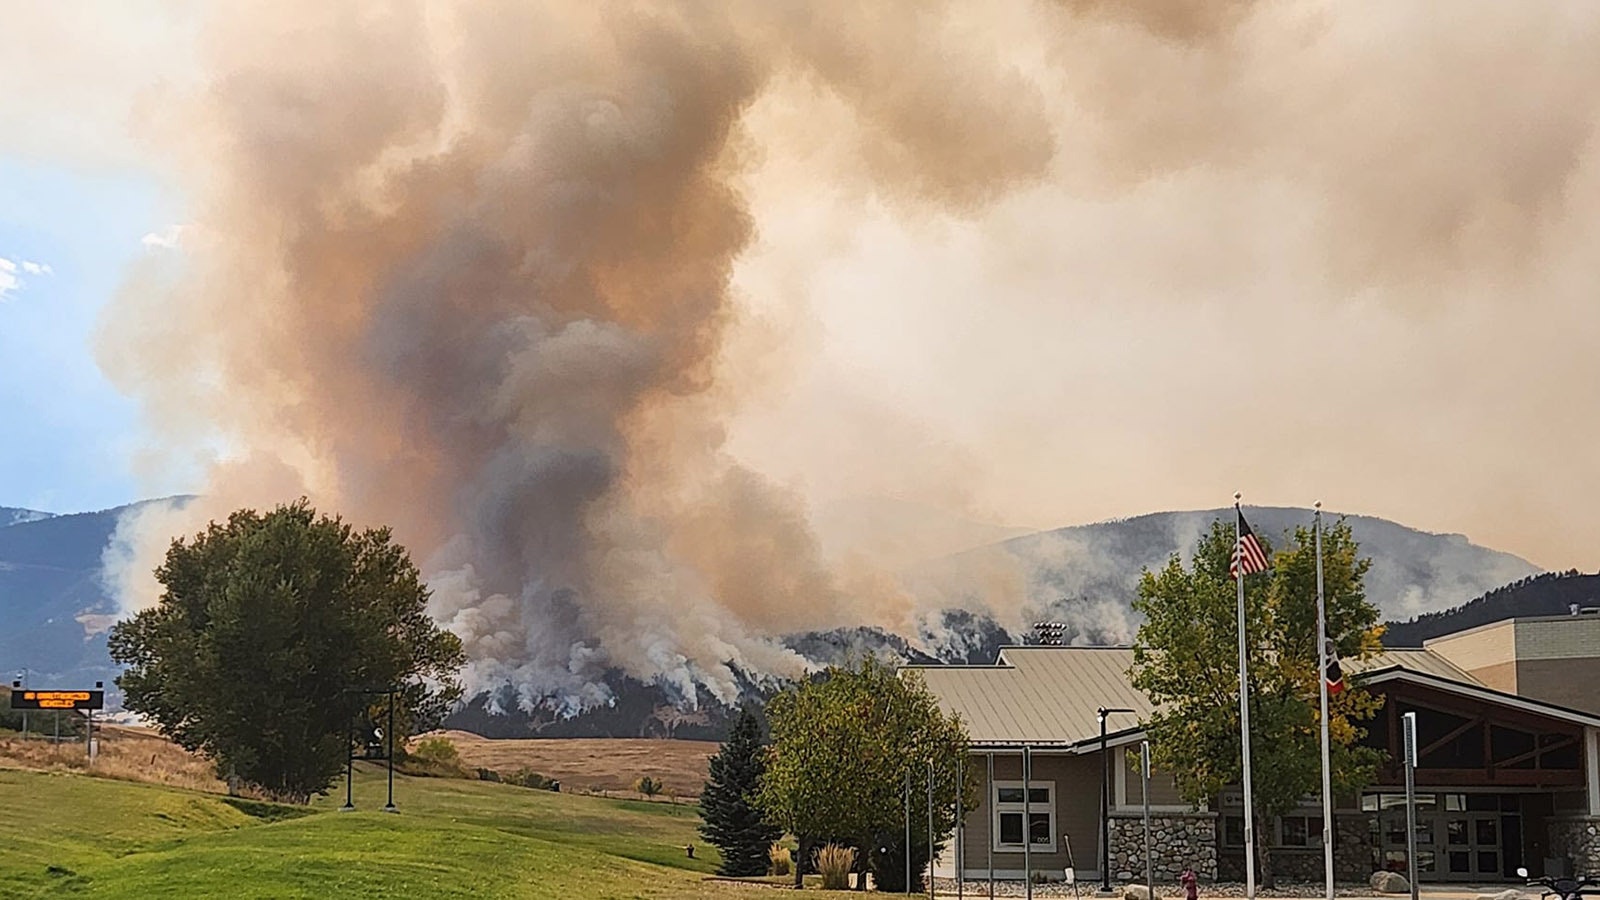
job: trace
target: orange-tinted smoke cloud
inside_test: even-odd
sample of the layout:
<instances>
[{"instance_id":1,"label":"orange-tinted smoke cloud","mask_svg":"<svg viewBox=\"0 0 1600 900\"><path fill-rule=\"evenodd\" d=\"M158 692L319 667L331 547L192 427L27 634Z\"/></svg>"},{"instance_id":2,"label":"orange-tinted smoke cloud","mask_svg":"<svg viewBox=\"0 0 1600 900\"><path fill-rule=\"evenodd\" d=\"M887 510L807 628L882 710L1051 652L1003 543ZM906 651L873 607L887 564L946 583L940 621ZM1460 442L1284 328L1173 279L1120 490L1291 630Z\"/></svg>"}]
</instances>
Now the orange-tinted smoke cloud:
<instances>
[{"instance_id":1,"label":"orange-tinted smoke cloud","mask_svg":"<svg viewBox=\"0 0 1600 900\"><path fill-rule=\"evenodd\" d=\"M150 567L171 536L238 505L280 502L302 494L361 523L391 523L432 579L434 614L466 641L469 689L513 687L518 703L575 709L608 699L601 679L611 669L663 685L687 703L703 688L725 701L736 695L735 671L797 675L805 662L770 639L777 632L871 619L901 601L891 588L860 593L824 565L797 497L729 457L722 422L738 387L715 383L726 331L739 317L729 280L756 227L736 183L752 150L742 117L776 76L801 74L856 109L877 182L928 208L971 209L1044 170L1053 144L1037 98L1005 63L965 54L955 32L939 32L950 12L918 3L759 10L700 4L393 4L265 2L217 8L199 33L199 88L176 111L167 149L183 161L196 215L185 235L189 271L168 280L137 272L107 319L100 358L111 377L143 399L165 453L201 440L211 451L202 499L182 510L152 508L127 522L109 559L130 606L151 600Z\"/></svg>"},{"instance_id":2,"label":"orange-tinted smoke cloud","mask_svg":"<svg viewBox=\"0 0 1600 900\"><path fill-rule=\"evenodd\" d=\"M834 554L846 529L814 527L832 502L881 493L1039 527L1226 502L1240 488L1254 504L1327 504L1470 537L1552 567L1593 566L1600 473L1589 459L1600 387L1600 265L1591 247L1600 222L1600 13L1592 3L1426 5L1314 1L1022 0L1001 3L525 4L267 4L203 8L196 90L159 106L163 157L176 162L194 203L184 272L138 271L107 317L101 362L144 405L159 442L145 461L152 471L198 465L208 473L202 506L129 522L117 559L130 602L149 601L148 572L169 536L234 506L309 496L362 522L391 522L433 575L439 616L468 638L475 686L516 685L524 701L605 702L594 677L609 669L727 696L730 661L754 671L793 672L801 663L765 635L844 621L891 621L913 612L874 554L906 563L924 549L861 531ZM971 572L1007 625L1025 621L1016 571Z\"/></svg>"}]
</instances>

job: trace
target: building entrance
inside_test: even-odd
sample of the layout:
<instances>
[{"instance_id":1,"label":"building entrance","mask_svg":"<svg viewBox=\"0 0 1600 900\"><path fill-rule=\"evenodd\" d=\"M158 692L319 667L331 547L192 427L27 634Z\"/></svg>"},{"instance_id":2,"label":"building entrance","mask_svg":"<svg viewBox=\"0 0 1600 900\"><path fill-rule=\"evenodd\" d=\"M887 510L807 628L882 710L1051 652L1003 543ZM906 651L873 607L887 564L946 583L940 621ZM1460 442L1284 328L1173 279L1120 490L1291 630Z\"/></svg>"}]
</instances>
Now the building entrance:
<instances>
[{"instance_id":1,"label":"building entrance","mask_svg":"<svg viewBox=\"0 0 1600 900\"><path fill-rule=\"evenodd\" d=\"M1522 860L1522 826L1518 794L1434 794L1417 794L1417 873L1423 881L1499 881L1510 877ZM1412 876L1406 861L1406 816L1403 794L1376 794L1363 799L1369 811L1375 807L1379 815L1371 821L1378 867Z\"/></svg>"}]
</instances>

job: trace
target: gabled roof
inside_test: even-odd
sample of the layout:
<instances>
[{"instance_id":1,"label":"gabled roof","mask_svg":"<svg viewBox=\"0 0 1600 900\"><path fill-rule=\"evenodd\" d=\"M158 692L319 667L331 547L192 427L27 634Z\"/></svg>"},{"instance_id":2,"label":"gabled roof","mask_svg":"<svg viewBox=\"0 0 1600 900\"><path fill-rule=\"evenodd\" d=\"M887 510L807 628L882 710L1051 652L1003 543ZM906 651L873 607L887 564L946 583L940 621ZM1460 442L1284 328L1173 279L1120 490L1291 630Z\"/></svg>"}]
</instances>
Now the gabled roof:
<instances>
[{"instance_id":1,"label":"gabled roof","mask_svg":"<svg viewBox=\"0 0 1600 900\"><path fill-rule=\"evenodd\" d=\"M1346 660L1341 665L1351 674L1359 674L1388 669L1398 668L1472 685L1482 686L1479 680L1441 655L1425 649L1400 648L1396 649L1386 649L1366 660Z\"/></svg>"},{"instance_id":2,"label":"gabled roof","mask_svg":"<svg viewBox=\"0 0 1600 900\"><path fill-rule=\"evenodd\" d=\"M1131 648L1026 646L1003 648L994 666L909 666L904 670L918 673L946 711L959 714L974 745L1070 745L1099 736L1098 707L1135 709L1135 714L1113 716L1108 724L1113 734L1137 727L1154 709L1145 696L1129 683L1127 673L1134 657Z\"/></svg>"},{"instance_id":3,"label":"gabled roof","mask_svg":"<svg viewBox=\"0 0 1600 900\"><path fill-rule=\"evenodd\" d=\"M1002 648L995 665L907 666L901 671L916 672L938 699L943 710L960 715L974 746L1050 746L1091 750L1099 739L1098 707L1127 708L1135 713L1112 716L1108 731L1122 743L1141 733L1141 724L1155 708L1128 680L1134 652L1126 647L1019 646ZM1488 689L1477 679L1438 654L1425 649L1388 649L1364 661L1345 660L1347 673L1374 683L1400 678L1577 722L1600 725L1599 717Z\"/></svg>"},{"instance_id":4,"label":"gabled roof","mask_svg":"<svg viewBox=\"0 0 1600 900\"><path fill-rule=\"evenodd\" d=\"M1468 683L1424 672L1415 671L1399 666L1392 666L1381 669L1370 669L1362 674L1363 683L1379 684L1395 681L1402 681L1485 702L1494 703L1577 725L1600 727L1600 716L1586 712L1489 688L1476 681Z\"/></svg>"}]
</instances>

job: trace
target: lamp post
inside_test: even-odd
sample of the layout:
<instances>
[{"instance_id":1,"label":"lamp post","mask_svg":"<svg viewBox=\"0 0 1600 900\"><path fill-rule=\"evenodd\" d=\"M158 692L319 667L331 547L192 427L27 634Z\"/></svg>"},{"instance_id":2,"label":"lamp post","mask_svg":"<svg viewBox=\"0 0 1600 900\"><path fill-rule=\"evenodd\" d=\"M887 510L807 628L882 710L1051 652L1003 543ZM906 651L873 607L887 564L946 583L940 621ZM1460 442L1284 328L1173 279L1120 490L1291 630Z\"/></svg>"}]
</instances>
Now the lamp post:
<instances>
[{"instance_id":1,"label":"lamp post","mask_svg":"<svg viewBox=\"0 0 1600 900\"><path fill-rule=\"evenodd\" d=\"M346 783L346 801L339 811L354 811L353 794L353 721L347 716L347 737L346 744L347 760Z\"/></svg>"},{"instance_id":2,"label":"lamp post","mask_svg":"<svg viewBox=\"0 0 1600 900\"><path fill-rule=\"evenodd\" d=\"M400 689L396 687L380 689L365 689L347 688L346 693L364 695L388 695L387 723L384 736L386 744L387 783L387 801L382 811L393 813L398 812L393 800L393 768L395 695ZM347 722L347 796L345 806L340 809L346 811L354 810L352 790L353 774L353 763L350 748L350 730Z\"/></svg>"},{"instance_id":3,"label":"lamp post","mask_svg":"<svg viewBox=\"0 0 1600 900\"><path fill-rule=\"evenodd\" d=\"M1109 813L1110 803L1109 756L1107 746L1107 718L1113 714L1134 714L1135 710L1127 708L1112 708L1100 707L1097 711L1100 734L1100 748L1102 759L1101 826L1101 892L1107 894L1111 893L1109 854L1110 828Z\"/></svg>"},{"instance_id":4,"label":"lamp post","mask_svg":"<svg viewBox=\"0 0 1600 900\"><path fill-rule=\"evenodd\" d=\"M387 691L388 699L387 756L387 776L388 786L387 801L383 811L392 813L397 811L393 799L393 787L394 713L394 696L395 690L392 688Z\"/></svg>"}]
</instances>

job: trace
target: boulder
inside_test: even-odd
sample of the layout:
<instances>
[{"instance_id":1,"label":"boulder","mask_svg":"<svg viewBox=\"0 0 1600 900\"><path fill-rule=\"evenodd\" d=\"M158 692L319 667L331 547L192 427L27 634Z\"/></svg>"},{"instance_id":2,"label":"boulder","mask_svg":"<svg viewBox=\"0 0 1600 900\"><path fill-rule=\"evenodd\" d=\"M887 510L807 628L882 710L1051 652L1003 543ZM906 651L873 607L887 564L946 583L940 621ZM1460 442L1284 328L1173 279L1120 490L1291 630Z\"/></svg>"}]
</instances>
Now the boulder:
<instances>
[{"instance_id":1,"label":"boulder","mask_svg":"<svg viewBox=\"0 0 1600 900\"><path fill-rule=\"evenodd\" d=\"M1387 871L1378 871L1373 873L1370 879L1370 886L1376 893L1395 894L1405 894L1410 892L1410 885L1406 878L1398 873Z\"/></svg>"},{"instance_id":2,"label":"boulder","mask_svg":"<svg viewBox=\"0 0 1600 900\"><path fill-rule=\"evenodd\" d=\"M1159 894L1153 898L1147 886L1142 884L1130 884L1124 886L1122 890L1122 896L1123 900L1159 900Z\"/></svg>"}]
</instances>

